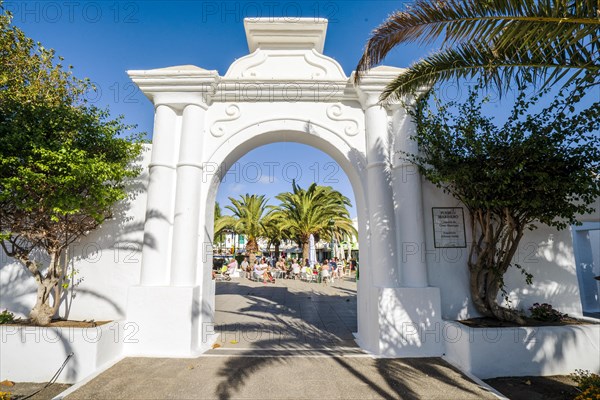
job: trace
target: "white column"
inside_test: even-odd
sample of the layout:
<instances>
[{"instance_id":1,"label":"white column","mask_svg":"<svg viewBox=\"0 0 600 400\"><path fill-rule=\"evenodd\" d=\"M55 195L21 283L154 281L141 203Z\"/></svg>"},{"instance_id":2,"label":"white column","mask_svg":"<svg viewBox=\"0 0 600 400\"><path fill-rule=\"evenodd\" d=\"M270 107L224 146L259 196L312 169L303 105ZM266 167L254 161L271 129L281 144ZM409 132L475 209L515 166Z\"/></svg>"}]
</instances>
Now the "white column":
<instances>
[{"instance_id":1,"label":"white column","mask_svg":"<svg viewBox=\"0 0 600 400\"><path fill-rule=\"evenodd\" d=\"M170 234L172 223L173 197L172 191L175 179L174 153L177 134L177 118L175 110L170 106L163 104L156 105L151 162L149 166L149 181L147 191L147 198L146 221L144 227L144 243L142 253L142 261L141 282L142 286L159 286L168 284L169 268L169 254Z\"/></svg>"},{"instance_id":2,"label":"white column","mask_svg":"<svg viewBox=\"0 0 600 400\"><path fill-rule=\"evenodd\" d=\"M411 137L415 132L415 124L402 106L396 106L393 115L392 124L395 137L393 175L393 183L396 206L396 221L399 237L399 246L398 251L402 269L402 287L428 287L427 268L425 257L425 239L422 197L421 176L417 166L404 159L406 156L400 152L412 154L418 153L418 145Z\"/></svg>"},{"instance_id":3,"label":"white column","mask_svg":"<svg viewBox=\"0 0 600 400\"><path fill-rule=\"evenodd\" d=\"M400 280L397 257L397 248L393 199L393 193L391 185L391 177L388 166L388 118L387 111L377 103L377 96L370 96L365 108L367 156L367 194L369 214L370 242L370 252L371 256L369 268L373 270L373 285L381 287L399 287Z\"/></svg>"},{"instance_id":4,"label":"white column","mask_svg":"<svg viewBox=\"0 0 600 400\"><path fill-rule=\"evenodd\" d=\"M185 107L183 112L182 133L179 156L179 161L177 165L177 182L175 206L173 241L171 264L171 284L175 286L195 286L197 262L199 231L199 206L202 181L202 140L204 129L204 121L205 111L200 105L190 104Z\"/></svg>"}]
</instances>

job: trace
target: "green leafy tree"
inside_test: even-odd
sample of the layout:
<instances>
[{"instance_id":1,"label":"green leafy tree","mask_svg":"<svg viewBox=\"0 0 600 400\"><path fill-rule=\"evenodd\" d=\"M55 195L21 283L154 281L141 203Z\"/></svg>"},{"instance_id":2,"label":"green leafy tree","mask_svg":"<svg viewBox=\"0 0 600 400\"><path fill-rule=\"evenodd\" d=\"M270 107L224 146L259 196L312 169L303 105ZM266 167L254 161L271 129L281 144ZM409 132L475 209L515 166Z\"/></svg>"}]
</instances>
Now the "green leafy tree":
<instances>
[{"instance_id":1,"label":"green leafy tree","mask_svg":"<svg viewBox=\"0 0 600 400\"><path fill-rule=\"evenodd\" d=\"M267 203L268 199L263 195L251 195L247 194L240 196L239 200L229 197L231 205L224 207L233 212L233 215L223 217L224 224L232 227L238 233L244 234L247 238L246 249L247 253L255 253L258 249L258 244L257 239L264 236L266 219L271 212L267 209Z\"/></svg>"},{"instance_id":2,"label":"green leafy tree","mask_svg":"<svg viewBox=\"0 0 600 400\"><path fill-rule=\"evenodd\" d=\"M520 91L511 114L501 127L483 112L478 86L471 90L467 101L463 104L438 104L435 110L431 107L427 96L421 99L410 112L417 124L416 140L420 149L420 154L405 154L404 157L418 165L426 178L461 201L468 209L473 234L468 263L470 274L470 288L471 298L476 308L482 315L510 321L524 322L514 308L501 306L497 301L501 290L508 301L503 278L510 266L522 268L513 262L519 243L527 229L534 229L538 223L562 229L577 222L578 216L595 211L590 205L600 196L600 134L600 103L595 102L586 109L577 111L574 106L582 96L583 89L574 83L578 89L564 88L550 104L544 107L538 105L546 91L534 96L527 95L524 86ZM522 269L529 284L532 277ZM542 109L538 112L529 111L535 106Z\"/></svg>"},{"instance_id":3,"label":"green leafy tree","mask_svg":"<svg viewBox=\"0 0 600 400\"><path fill-rule=\"evenodd\" d=\"M328 186L320 186L315 183L311 184L307 189L303 189L293 182L292 192L282 193L275 197L281 202L274 210L281 220L281 229L287 231L289 236L293 238L303 250L303 259L309 258L309 236L313 235L317 241L321 238L331 240L330 220L334 223L334 236L337 232L338 236L357 234L352 222L347 207L351 205L350 200L339 192Z\"/></svg>"},{"instance_id":4,"label":"green leafy tree","mask_svg":"<svg viewBox=\"0 0 600 400\"><path fill-rule=\"evenodd\" d=\"M511 86L513 82L522 83L525 76L530 74L548 87L566 77L567 84L586 75L586 80L580 80L582 86L597 85L600 81L600 3L596 0L485 0L440 1L434 0L416 0L406 6L405 10L394 13L381 25L374 30L367 44L363 55L357 66L356 82L371 67L380 63L397 45L415 42L422 45L429 45L441 40L441 49L415 63L388 85L382 96L382 100L394 100L425 87L433 86L437 82L454 78L485 77L487 87L493 86L501 92Z\"/></svg>"},{"instance_id":5,"label":"green leafy tree","mask_svg":"<svg viewBox=\"0 0 600 400\"><path fill-rule=\"evenodd\" d=\"M110 120L108 111L87 105L82 99L82 95L91 88L89 82L75 78L71 72L71 67L65 70L53 50L49 50L25 36L23 32L11 24L11 15L3 14L0 19L0 241L5 254L19 261L33 277L37 285L37 300L29 316L34 322L43 325L50 322L60 306L62 285L67 269L61 261L61 254L72 243L98 227L107 219L112 217L115 203L128 197L126 186L129 180L137 176L140 170L131 165L141 153L142 147L138 136L123 137L130 127L123 125L120 119ZM37 255L41 253L48 255L49 263L43 262Z\"/></svg>"}]
</instances>

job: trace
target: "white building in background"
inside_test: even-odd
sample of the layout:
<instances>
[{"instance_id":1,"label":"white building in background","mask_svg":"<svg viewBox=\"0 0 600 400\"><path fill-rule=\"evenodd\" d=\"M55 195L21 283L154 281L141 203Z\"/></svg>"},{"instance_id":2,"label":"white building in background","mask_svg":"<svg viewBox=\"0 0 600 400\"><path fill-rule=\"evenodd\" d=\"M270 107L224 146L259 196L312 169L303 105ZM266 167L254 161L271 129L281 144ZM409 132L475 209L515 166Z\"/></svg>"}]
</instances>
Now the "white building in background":
<instances>
[{"instance_id":1,"label":"white building in background","mask_svg":"<svg viewBox=\"0 0 600 400\"><path fill-rule=\"evenodd\" d=\"M136 341L124 343L120 355L188 357L210 349L214 339L208 331L214 322L215 284L211 277L213 250L213 216L216 193L228 166L256 147L285 140L310 145L327 153L340 165L350 180L356 201L358 237L351 242L360 250L360 279L357 284L358 328L355 341L367 352L380 357L409 357L440 356L445 353L445 341L428 338L445 321L479 316L470 301L467 261L470 236L469 224L457 224L450 229L455 241L440 241L439 209L458 215L466 214L461 203L420 178L416 167L393 155L417 150L410 138L415 124L399 104L382 106L377 102L383 89L403 69L383 66L372 69L357 87L335 60L323 54L327 21L322 19L278 20L245 20L249 54L233 62L224 75L194 66L178 66L128 73L153 104L155 112L153 142L143 161L144 172L139 181L147 189L128 205L127 220L110 221L69 250L73 265L84 279L69 315L72 319L121 320L137 325ZM516 258L521 265L535 276L533 285L527 287L520 272L512 269L504 279L514 306L525 309L537 302L549 302L560 311L576 316L599 311L598 285L589 278L598 272L598 236L600 215L583 215L584 226L561 232L546 226L526 234ZM3 258L0 271L0 307L24 316L35 303L35 283L15 260ZM235 236L225 245L232 248L236 241ZM532 353L526 355L533 361L539 355Z\"/></svg>"},{"instance_id":2,"label":"white building in background","mask_svg":"<svg viewBox=\"0 0 600 400\"><path fill-rule=\"evenodd\" d=\"M247 240L246 236L241 234L236 233L232 231L227 231L222 234L221 240L215 240L213 243L213 254L241 254L245 253Z\"/></svg>"}]
</instances>

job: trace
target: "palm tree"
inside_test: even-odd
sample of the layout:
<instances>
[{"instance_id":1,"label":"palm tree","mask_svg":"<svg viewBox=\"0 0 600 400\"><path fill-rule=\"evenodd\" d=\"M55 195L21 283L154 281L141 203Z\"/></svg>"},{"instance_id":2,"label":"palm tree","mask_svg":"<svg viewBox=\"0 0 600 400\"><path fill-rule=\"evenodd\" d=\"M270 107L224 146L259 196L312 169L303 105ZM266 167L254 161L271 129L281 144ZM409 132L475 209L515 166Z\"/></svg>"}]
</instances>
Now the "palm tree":
<instances>
[{"instance_id":1,"label":"palm tree","mask_svg":"<svg viewBox=\"0 0 600 400\"><path fill-rule=\"evenodd\" d=\"M374 31L356 68L355 83L359 82L362 75L373 66L379 64L392 49L399 44L413 42L428 45L442 37L443 43L439 51L415 63L386 87L381 97L382 101L392 101L443 80L483 76L488 87L495 87L500 93L510 87L513 80L519 84L530 78L535 83L541 82L545 88L568 76L565 85L575 81L580 85L596 85L600 83L600 3L596 0L444 0L417 0L404 11L396 12Z\"/></svg>"},{"instance_id":2,"label":"palm tree","mask_svg":"<svg viewBox=\"0 0 600 400\"><path fill-rule=\"evenodd\" d=\"M281 202L275 209L275 214L279 216L281 223L281 228L288 231L289 236L293 238L303 250L303 259L308 258L309 250L309 238L312 233L316 238L331 239L330 220L335 224L334 235L356 234L356 230L352 224L347 207L351 205L350 200L339 192L330 187L318 186L315 182L306 190L293 183L292 192L282 193L275 197Z\"/></svg>"},{"instance_id":3,"label":"palm tree","mask_svg":"<svg viewBox=\"0 0 600 400\"><path fill-rule=\"evenodd\" d=\"M289 232L283 228L283 215L277 212L273 212L264 219L264 228L265 226L264 236L268 241L268 248L275 245L275 258L278 259L280 251L279 249L282 241L289 238Z\"/></svg>"},{"instance_id":4,"label":"palm tree","mask_svg":"<svg viewBox=\"0 0 600 400\"><path fill-rule=\"evenodd\" d=\"M258 250L258 244L257 239L265 234L265 220L272 211L267 211L267 200L264 195L251 195L247 194L240 196L239 200L229 197L231 205L224 207L233 212L233 216L224 216L225 223L232 227L236 232L246 235L247 239L246 252L253 253Z\"/></svg>"},{"instance_id":5,"label":"palm tree","mask_svg":"<svg viewBox=\"0 0 600 400\"><path fill-rule=\"evenodd\" d=\"M221 244L224 242L223 233L228 229L233 229L233 222L229 216L222 215L222 211L220 206L218 202L215 202L214 215L214 233L213 235L215 244Z\"/></svg>"}]
</instances>

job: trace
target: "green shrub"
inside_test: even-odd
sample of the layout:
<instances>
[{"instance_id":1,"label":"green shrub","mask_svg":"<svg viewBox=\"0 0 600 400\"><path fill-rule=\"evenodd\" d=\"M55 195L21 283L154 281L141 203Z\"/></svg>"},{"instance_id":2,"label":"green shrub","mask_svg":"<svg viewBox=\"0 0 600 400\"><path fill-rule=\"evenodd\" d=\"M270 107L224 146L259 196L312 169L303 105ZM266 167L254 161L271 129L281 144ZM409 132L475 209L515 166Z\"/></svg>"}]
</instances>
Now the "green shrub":
<instances>
[{"instance_id":1,"label":"green shrub","mask_svg":"<svg viewBox=\"0 0 600 400\"><path fill-rule=\"evenodd\" d=\"M5 310L0 313L0 324L5 324L10 323L14 321L14 314L8 311L9 310Z\"/></svg>"}]
</instances>

